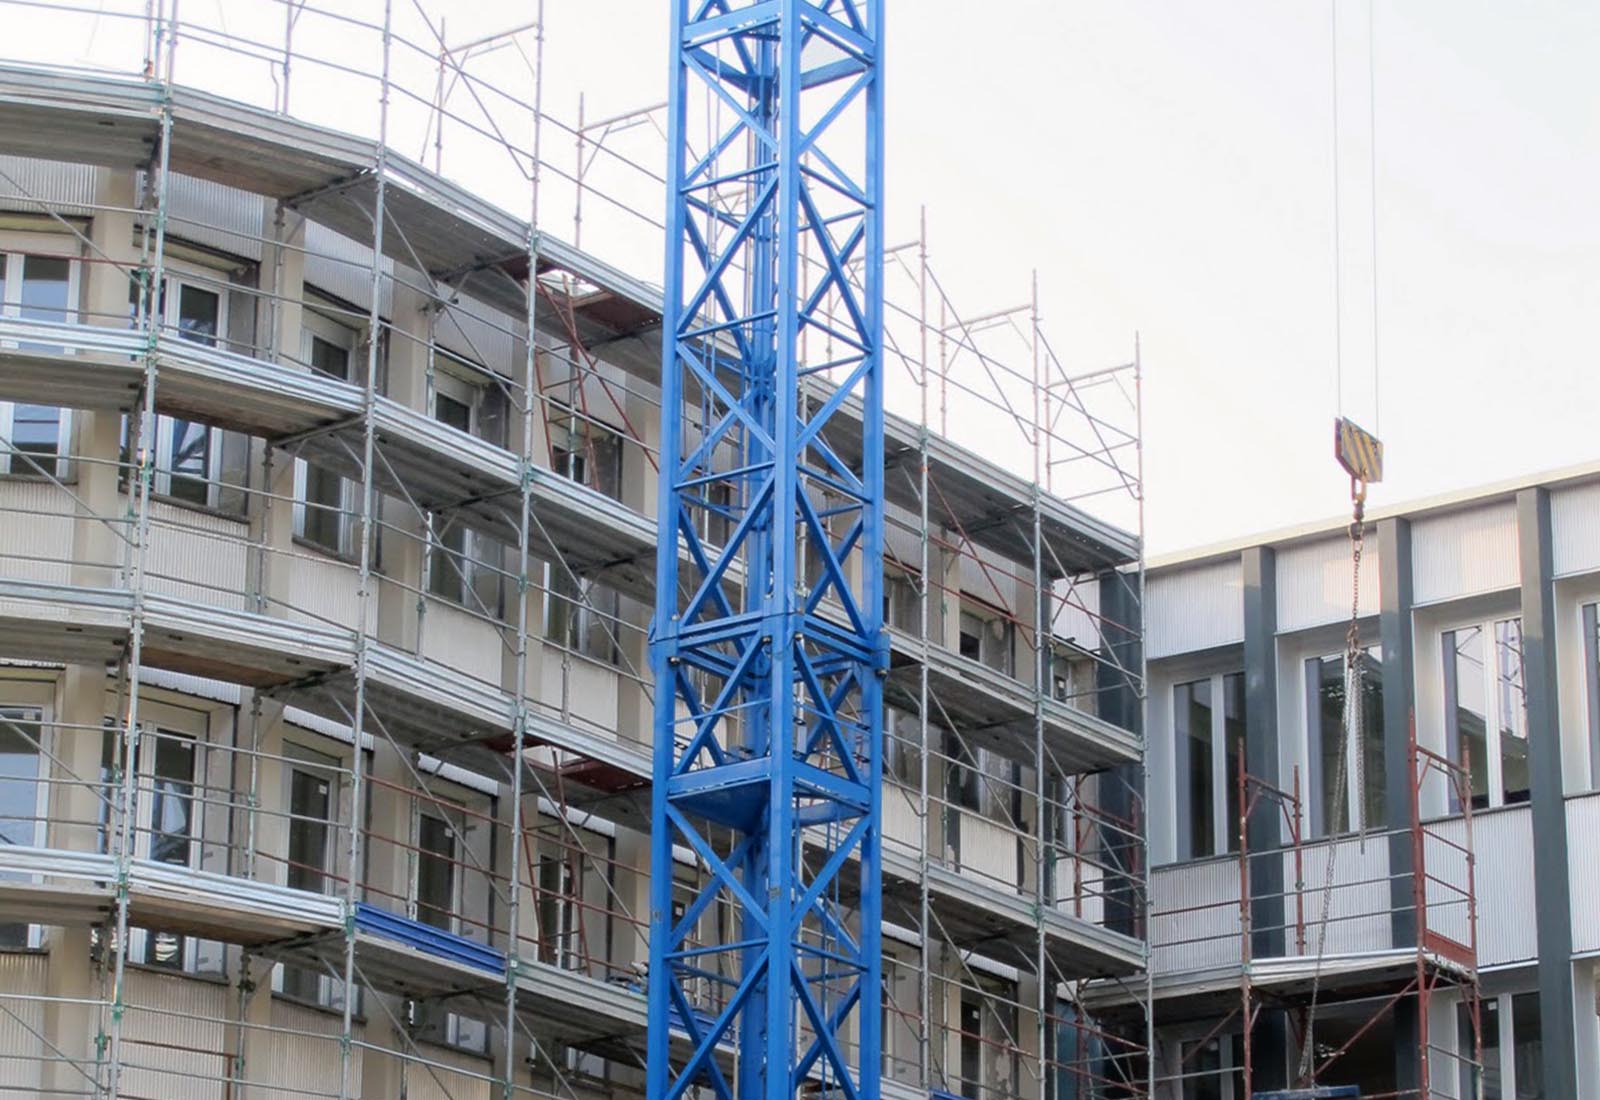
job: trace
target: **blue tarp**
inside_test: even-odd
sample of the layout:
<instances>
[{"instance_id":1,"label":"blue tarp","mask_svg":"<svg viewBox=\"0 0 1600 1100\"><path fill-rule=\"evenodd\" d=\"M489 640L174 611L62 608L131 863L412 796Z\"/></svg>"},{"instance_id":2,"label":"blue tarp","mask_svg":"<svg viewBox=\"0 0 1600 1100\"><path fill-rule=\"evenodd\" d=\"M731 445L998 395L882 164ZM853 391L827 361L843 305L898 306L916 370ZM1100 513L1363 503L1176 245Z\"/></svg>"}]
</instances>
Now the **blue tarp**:
<instances>
[{"instance_id":1,"label":"blue tarp","mask_svg":"<svg viewBox=\"0 0 1600 1100\"><path fill-rule=\"evenodd\" d=\"M497 976L503 976L506 969L505 955L467 938L391 913L367 903L357 902L354 924L357 930L382 937L445 960L479 969Z\"/></svg>"}]
</instances>

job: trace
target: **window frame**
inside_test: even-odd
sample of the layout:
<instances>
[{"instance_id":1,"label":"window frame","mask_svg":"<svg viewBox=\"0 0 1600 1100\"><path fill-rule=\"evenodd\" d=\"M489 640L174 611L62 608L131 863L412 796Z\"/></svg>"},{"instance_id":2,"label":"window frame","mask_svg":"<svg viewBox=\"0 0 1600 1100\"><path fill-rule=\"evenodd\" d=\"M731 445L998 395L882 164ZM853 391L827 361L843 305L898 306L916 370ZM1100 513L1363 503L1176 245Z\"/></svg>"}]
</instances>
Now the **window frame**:
<instances>
[{"instance_id":1,"label":"window frame","mask_svg":"<svg viewBox=\"0 0 1600 1100\"><path fill-rule=\"evenodd\" d=\"M1516 614L1497 614L1456 623L1441 629L1438 635L1443 666L1440 670L1446 757L1458 763L1462 757L1462 740L1458 723L1459 695L1456 643L1451 639L1462 631L1479 630L1484 646L1482 685L1484 701L1485 782L1486 792L1481 807L1477 796L1473 797L1474 811L1526 804L1529 800L1529 791L1521 791L1521 797L1507 799L1504 772L1504 752L1501 742L1505 721L1500 685L1499 640L1497 627L1515 622L1517 631L1518 681L1521 687L1523 707L1520 723L1525 744L1533 734L1528 725L1526 709L1527 686L1521 615L1519 610ZM1461 812L1453 791L1450 796L1451 812Z\"/></svg>"},{"instance_id":2,"label":"window frame","mask_svg":"<svg viewBox=\"0 0 1600 1100\"><path fill-rule=\"evenodd\" d=\"M64 323L77 324L82 322L81 293L82 264L80 256L57 252L31 250L36 245L71 246L69 239L25 232L21 233L0 233L0 264L5 265L1 276L0 315L10 319L21 319L24 264L29 256L63 260L68 264L66 319ZM39 406L56 409L56 458L50 475L59 481L69 480L71 472L70 453L73 436L73 410L63 406ZM12 454L10 448L0 448L0 475L24 478L42 479L46 476ZM0 438L13 439L16 409L31 402L0 401ZM0 347L15 349L21 345L8 339ZM58 349L53 354L72 355L71 349ZM18 277L10 275L14 267Z\"/></svg>"},{"instance_id":3,"label":"window frame","mask_svg":"<svg viewBox=\"0 0 1600 1100\"><path fill-rule=\"evenodd\" d=\"M1238 852L1240 840L1237 829L1231 827L1240 813L1237 774L1230 774L1227 734L1229 683L1237 683L1241 730L1248 714L1243 669L1234 669L1194 675L1172 681L1171 732L1173 748L1173 799L1177 858L1180 862L1207 859ZM1187 786L1190 774L1189 735L1179 737L1178 694L1180 690L1201 683L1208 684L1211 735L1205 740L1209 754L1210 812L1211 839L1208 850L1201 852L1189 827L1194 796ZM1238 756L1243 757L1244 736L1241 731Z\"/></svg>"},{"instance_id":4,"label":"window frame","mask_svg":"<svg viewBox=\"0 0 1600 1100\"><path fill-rule=\"evenodd\" d=\"M1353 835L1363 809L1362 794L1356 783L1357 774L1367 774L1370 786L1370 768L1358 772L1358 760L1372 732L1366 721L1362 724L1363 744L1350 739L1345 746L1344 828L1334 831L1329 830L1324 807L1326 785L1332 781L1322 767L1322 738L1327 735L1322 726L1320 711L1321 672L1323 663L1335 659L1339 661L1341 684L1347 679L1346 654L1343 650L1305 657L1303 664L1303 690L1305 742L1305 824L1309 838ZM1387 731L1383 725L1384 715L1381 700L1384 687L1382 646L1376 643L1363 645L1364 656L1362 665L1363 689L1374 674L1379 693L1377 738L1381 762ZM1384 827L1384 820L1373 820L1368 814L1367 828ZM1387 817L1386 797L1380 817ZM1380 795L1386 794L1381 781L1377 789Z\"/></svg>"},{"instance_id":5,"label":"window frame","mask_svg":"<svg viewBox=\"0 0 1600 1100\"><path fill-rule=\"evenodd\" d=\"M312 504L327 506L325 502L308 500L311 468L304 458L294 458L293 479L293 537L307 547L346 561L354 561L358 554L356 543L357 518L355 514L359 507L359 484L337 474L339 494L335 545L331 546L306 533ZM314 339L341 348L346 354L346 382L352 381L356 373L356 353L360 344L360 333L308 306L303 310L301 356L308 370L312 370Z\"/></svg>"},{"instance_id":6,"label":"window frame","mask_svg":"<svg viewBox=\"0 0 1600 1100\"><path fill-rule=\"evenodd\" d=\"M34 724L37 743L35 750L33 847L45 847L49 844L51 768L54 749L51 736L51 717L48 697L40 697L42 693L14 690L28 685L13 683L7 685L4 700L0 702L0 720ZM44 947L43 924L10 920L5 924L25 926L24 943L18 948L0 948L0 952L7 950L36 950ZM37 874L19 873L14 876L14 881L37 882L42 878ZM34 701L20 701L30 695L35 696ZM33 717L17 717L25 712Z\"/></svg>"},{"instance_id":7,"label":"window frame","mask_svg":"<svg viewBox=\"0 0 1600 1100\"><path fill-rule=\"evenodd\" d=\"M285 738L282 749L283 811L286 817L284 882L286 886L294 868L288 864L294 828L297 820L293 806L293 788L295 776L299 773L328 781L328 811L323 821L326 831L323 842L322 866L318 871L324 879L322 893L327 896L337 892L342 871L340 864L341 845L339 840L342 800L347 793L342 777L350 767L349 760L329 751ZM288 966L274 967L272 985L273 993L326 1008L342 1004L338 988L342 983L330 976L308 967L294 969L315 981L315 993L289 988Z\"/></svg>"}]
</instances>

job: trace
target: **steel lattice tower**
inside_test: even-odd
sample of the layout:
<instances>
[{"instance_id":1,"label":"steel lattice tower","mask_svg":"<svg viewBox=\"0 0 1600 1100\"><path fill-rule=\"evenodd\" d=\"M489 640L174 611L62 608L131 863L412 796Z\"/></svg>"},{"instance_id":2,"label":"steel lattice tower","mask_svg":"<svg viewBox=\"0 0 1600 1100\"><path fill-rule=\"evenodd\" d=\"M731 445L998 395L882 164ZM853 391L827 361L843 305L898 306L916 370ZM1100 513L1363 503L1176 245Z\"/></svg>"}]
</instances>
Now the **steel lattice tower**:
<instances>
[{"instance_id":1,"label":"steel lattice tower","mask_svg":"<svg viewBox=\"0 0 1600 1100\"><path fill-rule=\"evenodd\" d=\"M882 185L882 0L673 0L657 602L652 646L655 718L648 1057L650 1100L675 1100L693 1086L722 1098L791 1100L805 1081L851 1100L876 1100L880 1059L880 861L883 638ZM674 895L674 846L687 847L710 873Z\"/></svg>"}]
</instances>

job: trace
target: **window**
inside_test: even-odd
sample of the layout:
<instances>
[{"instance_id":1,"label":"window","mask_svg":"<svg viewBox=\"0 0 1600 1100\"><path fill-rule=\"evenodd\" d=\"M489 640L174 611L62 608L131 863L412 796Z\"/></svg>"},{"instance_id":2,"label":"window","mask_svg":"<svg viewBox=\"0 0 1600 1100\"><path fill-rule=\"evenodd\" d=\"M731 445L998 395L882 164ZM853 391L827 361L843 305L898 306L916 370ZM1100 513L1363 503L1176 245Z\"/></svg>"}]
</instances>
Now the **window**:
<instances>
[{"instance_id":1,"label":"window","mask_svg":"<svg viewBox=\"0 0 1600 1100\"><path fill-rule=\"evenodd\" d=\"M0 253L0 313L26 320L65 323L77 320L77 262L61 257L12 253ZM66 478L70 445L70 411L57 407L0 401L0 437L10 445L0 447L0 471L20 476ZM47 345L30 344L29 349L60 351Z\"/></svg>"},{"instance_id":2,"label":"window","mask_svg":"<svg viewBox=\"0 0 1600 1100\"><path fill-rule=\"evenodd\" d=\"M920 748L921 744L921 726L919 716L886 706L884 725L885 751L883 769L886 779L917 790L921 782Z\"/></svg>"},{"instance_id":3,"label":"window","mask_svg":"<svg viewBox=\"0 0 1600 1100\"><path fill-rule=\"evenodd\" d=\"M921 630L920 613L920 600L916 573L886 569L884 575L884 601L883 620L888 625L907 632L917 632Z\"/></svg>"},{"instance_id":4,"label":"window","mask_svg":"<svg viewBox=\"0 0 1600 1100\"><path fill-rule=\"evenodd\" d=\"M240 445L245 437L181 418L158 415L155 433L155 492L199 506L243 511L243 496L224 494L224 482L243 484L249 445ZM172 275L165 279L157 308L160 325L183 341L217 348L226 329L228 298L221 290L202 285L200 277ZM130 283L130 319L136 318L139 304L137 283ZM225 450L230 468L224 477Z\"/></svg>"},{"instance_id":5,"label":"window","mask_svg":"<svg viewBox=\"0 0 1600 1100\"><path fill-rule=\"evenodd\" d=\"M614 499L620 499L622 479L622 436L620 432L574 409L554 405L549 426L552 466L556 472ZM719 482L708 485L708 499L725 508L732 487Z\"/></svg>"},{"instance_id":6,"label":"window","mask_svg":"<svg viewBox=\"0 0 1600 1100\"><path fill-rule=\"evenodd\" d=\"M1349 832L1359 806L1366 826L1379 826L1384 823L1385 764L1384 749L1382 660L1380 647L1372 646L1363 651L1360 693L1360 745L1344 736L1347 671L1343 653L1306 661L1307 718L1311 828L1313 835L1320 836ZM1343 789L1336 788L1341 765L1339 757L1341 744L1345 747Z\"/></svg>"},{"instance_id":7,"label":"window","mask_svg":"<svg viewBox=\"0 0 1600 1100\"><path fill-rule=\"evenodd\" d=\"M983 975L975 975L977 989L962 989L960 1005L960 1069L962 1094L972 1100L999 1100L1017 1095L1020 1078L1020 1061L1017 1040L1017 1016L1014 985Z\"/></svg>"},{"instance_id":8,"label":"window","mask_svg":"<svg viewBox=\"0 0 1600 1100\"><path fill-rule=\"evenodd\" d=\"M959 651L962 656L978 662L1007 676L1013 675L1014 637L1013 624L1000 613L988 616L964 609L960 612L959 629ZM964 595L964 601L972 598Z\"/></svg>"},{"instance_id":9,"label":"window","mask_svg":"<svg viewBox=\"0 0 1600 1100\"><path fill-rule=\"evenodd\" d=\"M1589 747L1590 781L1592 788L1600 789L1600 605L1591 604L1584 607L1582 614L1584 640L1586 694Z\"/></svg>"},{"instance_id":10,"label":"window","mask_svg":"<svg viewBox=\"0 0 1600 1100\"><path fill-rule=\"evenodd\" d=\"M1242 1035L1199 1041L1182 1042L1181 1047L1182 1100L1244 1100L1242 1073L1244 1060Z\"/></svg>"},{"instance_id":11,"label":"window","mask_svg":"<svg viewBox=\"0 0 1600 1100\"><path fill-rule=\"evenodd\" d=\"M339 766L337 759L291 744L285 746L285 754L289 759L286 780L289 818L285 884L291 888L322 894L334 891L335 839ZM335 1002L334 980L315 969L284 966L280 989L286 994L313 1003L326 1005Z\"/></svg>"},{"instance_id":12,"label":"window","mask_svg":"<svg viewBox=\"0 0 1600 1100\"><path fill-rule=\"evenodd\" d=\"M504 391L485 369L435 348L436 368L433 373L430 397L434 419L497 446L506 446L509 403Z\"/></svg>"},{"instance_id":13,"label":"window","mask_svg":"<svg viewBox=\"0 0 1600 1100\"><path fill-rule=\"evenodd\" d=\"M558 563L546 566L547 596L545 604L545 638L577 654L611 664L620 663L619 634L620 597L617 592L589 578L574 578L565 566Z\"/></svg>"},{"instance_id":14,"label":"window","mask_svg":"<svg viewBox=\"0 0 1600 1100\"><path fill-rule=\"evenodd\" d=\"M1245 738L1245 702L1243 673L1233 673L1177 684L1174 689L1173 707L1179 859L1203 858L1225 851L1239 850L1239 815L1238 784Z\"/></svg>"},{"instance_id":15,"label":"window","mask_svg":"<svg viewBox=\"0 0 1600 1100\"><path fill-rule=\"evenodd\" d=\"M1461 627L1444 633L1442 639L1447 750L1453 760L1466 760L1470 770L1473 807L1478 808L1523 802L1528 798L1528 746L1520 618L1509 618Z\"/></svg>"},{"instance_id":16,"label":"window","mask_svg":"<svg viewBox=\"0 0 1600 1100\"><path fill-rule=\"evenodd\" d=\"M41 781L41 755L39 747L42 714L38 708L0 707L0 846L36 847L44 841L45 785ZM24 923L0 923L0 950L37 946L37 930ZM7 873L0 877L11 880L27 879L26 875Z\"/></svg>"},{"instance_id":17,"label":"window","mask_svg":"<svg viewBox=\"0 0 1600 1100\"><path fill-rule=\"evenodd\" d=\"M488 902L482 868L488 865L487 852L474 850L473 839L482 837L477 818L470 819L461 810L433 802L418 810L414 894L416 920L433 927L481 942L487 938ZM436 1004L415 1007L418 1025L445 1042L475 1050L485 1049L488 1031L483 1023L441 1010Z\"/></svg>"},{"instance_id":18,"label":"window","mask_svg":"<svg viewBox=\"0 0 1600 1100\"><path fill-rule=\"evenodd\" d=\"M295 459L295 535L333 554L348 557L355 555L355 514L359 507L356 484L330 471ZM356 342L355 332L309 309L305 316L303 354L310 366L321 375L342 381L352 380L352 357Z\"/></svg>"},{"instance_id":19,"label":"window","mask_svg":"<svg viewBox=\"0 0 1600 1100\"><path fill-rule=\"evenodd\" d=\"M1481 1095L1484 1100L1545 1100L1548 1094L1544 1085L1542 1065L1542 1030L1539 997L1536 992L1484 997L1480 1004L1483 1070ZM1479 1096L1473 1086L1470 1062L1473 1050L1473 1033L1469 1005L1458 1005L1458 1051L1463 1063L1460 1072L1463 1096Z\"/></svg>"},{"instance_id":20,"label":"window","mask_svg":"<svg viewBox=\"0 0 1600 1100\"><path fill-rule=\"evenodd\" d=\"M200 748L194 737L150 726L139 731L132 780L136 786L132 857L182 867L197 867L200 852L196 784ZM133 929L129 937L130 959L146 965L193 971L199 967L199 942L186 935ZM122 729L108 718L102 741L101 784L115 802L117 769L122 743ZM102 848L109 851L106 807L102 805ZM206 962L207 970L221 961L213 952Z\"/></svg>"}]
</instances>

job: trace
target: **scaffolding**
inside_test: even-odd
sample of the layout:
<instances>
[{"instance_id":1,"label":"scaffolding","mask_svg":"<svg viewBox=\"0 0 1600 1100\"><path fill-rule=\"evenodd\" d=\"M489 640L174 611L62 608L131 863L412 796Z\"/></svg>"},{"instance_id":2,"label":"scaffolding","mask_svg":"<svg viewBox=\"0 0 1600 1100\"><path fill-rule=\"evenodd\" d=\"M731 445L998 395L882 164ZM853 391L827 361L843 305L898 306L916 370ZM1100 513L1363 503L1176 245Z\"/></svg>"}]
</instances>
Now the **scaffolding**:
<instances>
[{"instance_id":1,"label":"scaffolding","mask_svg":"<svg viewBox=\"0 0 1600 1100\"><path fill-rule=\"evenodd\" d=\"M0 172L9 296L0 310L0 512L0 723L37 761L37 813L0 820L0 919L26 926L26 945L0 1009L15 1044L0 1091L117 1096L353 1096L389 1087L413 1096L563 1095L643 1090L650 686L646 631L654 584L660 302L659 107L567 126L543 108L544 23L452 33L417 4L348 5L272 0L178 13L176 3L13 3L12 58L0 61ZM891 627L884 793L885 1087L991 1099L1150 1094L1150 1014L1098 1011L1082 994L1098 979L1147 1005L1139 362L1075 371L1047 340L1036 278L1020 307L963 315L937 278L924 217L915 240L887 250L886 619ZM674 898L693 899L709 874L704 859L677 852ZM34 262L66 268L61 297L30 298ZM48 963L70 949L88 964L65 985ZM807 362L832 359L831 335L807 336ZM614 267L576 248L580 232L623 261ZM693 1011L717 1012L721 985L706 980ZM48 448L28 410L57 410ZM727 517L711 507L703 538L726 538ZM548 232L570 206L573 245ZM827 266L808 256L802 279L820 286Z\"/></svg>"},{"instance_id":2,"label":"scaffolding","mask_svg":"<svg viewBox=\"0 0 1600 1100\"><path fill-rule=\"evenodd\" d=\"M1156 902L1151 911L1155 982L1150 1011L1169 1040L1157 1086L1175 1098L1205 1087L1210 1095L1272 1097L1351 1096L1465 1100L1478 1095L1482 1064L1470 768L1418 744L1414 726L1406 734L1407 801L1402 822L1321 840L1309 839L1298 766L1284 788L1250 774L1239 756L1229 810L1238 826L1230 857L1174 868L1161 893L1180 904ZM1353 1049L1403 1014L1417 1030L1415 1051L1396 1051L1381 1043L1385 1078L1376 1082L1346 1063ZM1456 1008L1454 1033L1437 1034L1448 1008Z\"/></svg>"}]
</instances>

